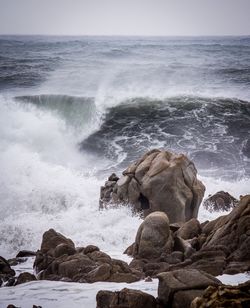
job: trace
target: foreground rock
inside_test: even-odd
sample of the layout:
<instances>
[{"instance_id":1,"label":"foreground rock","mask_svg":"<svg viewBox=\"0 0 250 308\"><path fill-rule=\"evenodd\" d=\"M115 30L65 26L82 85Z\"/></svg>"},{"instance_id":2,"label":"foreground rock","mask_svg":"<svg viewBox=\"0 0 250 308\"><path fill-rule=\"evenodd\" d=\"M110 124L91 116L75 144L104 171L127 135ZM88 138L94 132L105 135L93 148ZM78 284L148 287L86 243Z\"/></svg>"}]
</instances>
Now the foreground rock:
<instances>
[{"instance_id":1,"label":"foreground rock","mask_svg":"<svg viewBox=\"0 0 250 308\"><path fill-rule=\"evenodd\" d=\"M143 272L145 276L150 276L154 277L161 272L166 272L181 269L196 269L201 270L215 276L223 274L233 274L245 272L250 270L250 195L241 198L240 204L231 211L228 215L222 216L212 221L200 224L198 220L194 218L183 224L172 224L168 225L164 218L164 213L155 212L146 217L145 221L141 225L138 230L135 243L126 249L125 253L135 257L130 264L130 268Z\"/></svg>"},{"instance_id":2,"label":"foreground rock","mask_svg":"<svg viewBox=\"0 0 250 308\"><path fill-rule=\"evenodd\" d=\"M32 281L36 281L37 280L35 276L35 275L32 274L27 272L24 272L22 273L18 276L16 281L15 284L16 285L22 284L25 283Z\"/></svg>"},{"instance_id":3,"label":"foreground rock","mask_svg":"<svg viewBox=\"0 0 250 308\"><path fill-rule=\"evenodd\" d=\"M223 274L234 274L249 271L250 269L250 257L249 253L250 249L250 194L241 198L240 204L231 211L228 215L222 216L204 225L201 234L190 243L198 250L183 262L171 267L170 270L180 268L194 268L202 270L215 276Z\"/></svg>"},{"instance_id":4,"label":"foreground rock","mask_svg":"<svg viewBox=\"0 0 250 308\"><path fill-rule=\"evenodd\" d=\"M143 278L143 274L135 270L129 268L128 264L124 261L113 259L105 253L100 251L98 247L92 245L76 249L74 243L69 239L52 229L44 233L41 248L38 252L34 264L35 270L37 271L39 279L54 280L59 280L91 283L99 281L121 282L125 282L129 283L134 282Z\"/></svg>"},{"instance_id":5,"label":"foreground rock","mask_svg":"<svg viewBox=\"0 0 250 308\"><path fill-rule=\"evenodd\" d=\"M157 276L159 278L158 295L158 299L161 304L165 307L184 308L189 308L192 301L195 298L202 295L205 290L208 286L217 286L221 284L219 280L208 274L197 270L192 269L190 270L178 270L170 272L162 273Z\"/></svg>"},{"instance_id":6,"label":"foreground rock","mask_svg":"<svg viewBox=\"0 0 250 308\"><path fill-rule=\"evenodd\" d=\"M135 243L133 249L133 256L137 258L141 258L152 259L160 257L162 253L166 254L171 252L173 244L173 240L170 231L169 225L169 221L167 215L163 212L154 212L147 216L146 218L139 228L136 237Z\"/></svg>"},{"instance_id":7,"label":"foreground rock","mask_svg":"<svg viewBox=\"0 0 250 308\"><path fill-rule=\"evenodd\" d=\"M235 307L250 307L250 280L245 283L235 286L219 285L221 286L211 286L207 288L201 297L197 297L192 301L191 308L211 308L218 307L222 308Z\"/></svg>"},{"instance_id":8,"label":"foreground rock","mask_svg":"<svg viewBox=\"0 0 250 308\"><path fill-rule=\"evenodd\" d=\"M223 191L219 191L213 195L209 195L207 199L205 201L204 199L203 205L207 210L211 212L218 211L228 211L235 207L235 206L240 202L228 193Z\"/></svg>"},{"instance_id":9,"label":"foreground rock","mask_svg":"<svg viewBox=\"0 0 250 308\"><path fill-rule=\"evenodd\" d=\"M120 291L115 292L102 290L98 292L96 298L97 304L97 308L153 308L158 308L157 303L155 298L151 295L138 290L136 290L124 288Z\"/></svg>"},{"instance_id":10,"label":"foreground rock","mask_svg":"<svg viewBox=\"0 0 250 308\"><path fill-rule=\"evenodd\" d=\"M205 187L197 178L197 171L193 163L183 154L178 155L167 151L153 150L146 154L140 159L127 168L120 179L114 174L110 176L104 187L101 188L100 207L104 207L109 203L127 203L132 204L135 211L139 212L143 212L145 216L154 211L161 211L167 214L171 223L176 222L185 222L192 218L197 216L200 204L204 195Z\"/></svg>"}]
</instances>

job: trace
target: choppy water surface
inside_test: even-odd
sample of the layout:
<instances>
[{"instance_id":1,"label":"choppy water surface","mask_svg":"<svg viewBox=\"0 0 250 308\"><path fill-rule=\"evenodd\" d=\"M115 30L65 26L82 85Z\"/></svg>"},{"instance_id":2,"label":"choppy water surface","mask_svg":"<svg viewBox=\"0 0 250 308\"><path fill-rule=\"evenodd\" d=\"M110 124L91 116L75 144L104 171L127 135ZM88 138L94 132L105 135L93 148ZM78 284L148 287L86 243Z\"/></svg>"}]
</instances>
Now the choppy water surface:
<instances>
[{"instance_id":1,"label":"choppy water surface","mask_svg":"<svg viewBox=\"0 0 250 308\"><path fill-rule=\"evenodd\" d=\"M103 212L98 211L99 188L111 172L119 173L131 162L150 149L158 147L187 154L196 164L200 177L207 187L206 195L224 189L237 197L250 191L250 37L218 38L145 38L71 37L16 37L0 36L0 194L1 198L0 209L1 220L0 229L0 254L6 257L13 257L19 249L38 249L44 231L52 227L70 237L79 245L94 244L116 257L121 257L122 252L133 240L141 219L131 215L129 209L124 208ZM201 220L214 218L201 207L199 215Z\"/></svg>"}]
</instances>

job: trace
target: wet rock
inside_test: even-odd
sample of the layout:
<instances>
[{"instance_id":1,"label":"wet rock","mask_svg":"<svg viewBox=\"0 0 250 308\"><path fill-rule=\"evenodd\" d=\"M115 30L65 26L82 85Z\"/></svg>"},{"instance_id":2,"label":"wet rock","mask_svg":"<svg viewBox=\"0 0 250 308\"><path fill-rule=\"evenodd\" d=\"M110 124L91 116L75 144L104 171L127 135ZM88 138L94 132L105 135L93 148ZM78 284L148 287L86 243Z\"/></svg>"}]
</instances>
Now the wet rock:
<instances>
[{"instance_id":1,"label":"wet rock","mask_svg":"<svg viewBox=\"0 0 250 308\"><path fill-rule=\"evenodd\" d=\"M196 218L192 218L181 226L176 233L176 235L184 239L184 240L191 239L198 236L201 232L202 230L201 226L199 222Z\"/></svg>"},{"instance_id":2,"label":"wet rock","mask_svg":"<svg viewBox=\"0 0 250 308\"><path fill-rule=\"evenodd\" d=\"M120 308L118 307L125 308L155 308L157 307L157 303L155 298L151 295L138 290L134 290L125 288L120 291L114 292L102 290L98 292L96 298L97 304L97 308Z\"/></svg>"},{"instance_id":3,"label":"wet rock","mask_svg":"<svg viewBox=\"0 0 250 308\"><path fill-rule=\"evenodd\" d=\"M163 212L154 212L147 216L144 221L140 226L137 232L133 253L133 256L137 258L154 259L160 257L162 253L170 253L172 249L173 242L169 226L169 221L167 215Z\"/></svg>"},{"instance_id":4,"label":"wet rock","mask_svg":"<svg viewBox=\"0 0 250 308\"><path fill-rule=\"evenodd\" d=\"M207 199L203 201L203 206L210 212L224 211L228 211L235 207L235 206L240 202L232 196L227 192L221 191L219 191L213 195L209 195Z\"/></svg>"},{"instance_id":5,"label":"wet rock","mask_svg":"<svg viewBox=\"0 0 250 308\"><path fill-rule=\"evenodd\" d=\"M219 280L208 274L198 270L185 270L179 270L163 273L158 274L157 277L159 278L158 295L159 302L163 305L165 305L168 307L176 307L189 308L191 303L193 299L199 295L202 295L203 292L209 285L216 286L222 283Z\"/></svg>"},{"instance_id":6,"label":"wet rock","mask_svg":"<svg viewBox=\"0 0 250 308\"><path fill-rule=\"evenodd\" d=\"M57 245L64 244L65 244L72 247L73 248L75 248L75 246L71 239L66 238L66 237L61 234L57 232L53 229L50 229L43 234L42 244L41 245L41 249L40 249L42 253L46 253L53 256L54 255L54 251L57 246Z\"/></svg>"},{"instance_id":7,"label":"wet rock","mask_svg":"<svg viewBox=\"0 0 250 308\"><path fill-rule=\"evenodd\" d=\"M220 285L216 286L210 286L204 291L203 295L194 299L191 304L191 308L213 308L218 307L222 308L235 307L250 307L250 280L245 283L235 286Z\"/></svg>"},{"instance_id":8,"label":"wet rock","mask_svg":"<svg viewBox=\"0 0 250 308\"><path fill-rule=\"evenodd\" d=\"M20 274L17 279L15 283L15 285L17 285L25 283L32 281L33 281L37 280L35 276L35 275L32 274L27 272L24 272Z\"/></svg>"},{"instance_id":9,"label":"wet rock","mask_svg":"<svg viewBox=\"0 0 250 308\"><path fill-rule=\"evenodd\" d=\"M224 273L233 274L244 272L250 270L250 259L249 255L250 247L250 194L241 198L239 205L233 209L231 213L225 215L205 224L202 229L202 233L199 237L195 239L196 245L199 250L186 257L190 260L188 263L184 262L171 266L171 269L189 268L198 269L206 272L215 276L220 275ZM176 237L175 238L175 244L174 249L176 249ZM194 245L193 239L190 243Z\"/></svg>"},{"instance_id":10,"label":"wet rock","mask_svg":"<svg viewBox=\"0 0 250 308\"><path fill-rule=\"evenodd\" d=\"M36 256L36 252L27 250L21 250L21 252L20 250L16 256L16 258L20 258L31 257Z\"/></svg>"},{"instance_id":11,"label":"wet rock","mask_svg":"<svg viewBox=\"0 0 250 308\"><path fill-rule=\"evenodd\" d=\"M7 260L4 258L0 256L0 284L1 286L4 282L7 286L9 286L13 285L15 281L14 276L15 276L15 272L11 267Z\"/></svg>"},{"instance_id":12,"label":"wet rock","mask_svg":"<svg viewBox=\"0 0 250 308\"><path fill-rule=\"evenodd\" d=\"M99 281L122 282L126 282L128 283L137 281L144 277L142 273L134 269L130 269L127 263L120 260L112 259L109 255L99 250L98 246L91 245L76 249L73 242L62 235L53 230L53 231L50 230L44 233L41 249L37 252L34 267L39 274L37 279L56 280L71 281L87 283L91 283ZM54 246L50 242L50 238L48 241L48 232L56 239ZM44 249L44 237L47 242L46 249Z\"/></svg>"},{"instance_id":13,"label":"wet rock","mask_svg":"<svg viewBox=\"0 0 250 308\"><path fill-rule=\"evenodd\" d=\"M23 258L20 257L16 258L8 259L8 262L10 266L15 266L21 263L23 263L27 261L27 258Z\"/></svg>"},{"instance_id":14,"label":"wet rock","mask_svg":"<svg viewBox=\"0 0 250 308\"><path fill-rule=\"evenodd\" d=\"M101 188L100 205L102 207L109 203L128 203L133 205L134 212L143 212L145 217L152 212L159 211L165 212L168 216L171 223L178 222L184 222L197 217L199 207L203 197L205 189L204 185L197 179L197 172L193 163L183 154L179 155L167 151L153 150L144 155L143 157L128 167L118 181L118 177L113 178L105 183L105 186Z\"/></svg>"}]
</instances>

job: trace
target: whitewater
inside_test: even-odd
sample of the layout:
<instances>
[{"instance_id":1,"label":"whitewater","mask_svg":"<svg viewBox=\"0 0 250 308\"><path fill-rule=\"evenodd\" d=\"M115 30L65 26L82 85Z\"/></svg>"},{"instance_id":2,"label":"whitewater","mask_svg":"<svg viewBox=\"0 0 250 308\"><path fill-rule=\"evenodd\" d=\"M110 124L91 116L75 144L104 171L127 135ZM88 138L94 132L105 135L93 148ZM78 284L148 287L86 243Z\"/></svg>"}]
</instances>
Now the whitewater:
<instances>
[{"instance_id":1,"label":"whitewater","mask_svg":"<svg viewBox=\"0 0 250 308\"><path fill-rule=\"evenodd\" d=\"M0 216L0 255L6 258L13 258L20 249L37 250L40 246L43 233L51 227L70 238L79 246L94 244L113 257L130 261L122 252L134 241L138 227L142 221L139 216L133 216L128 207L99 211L99 195L101 186L113 171L119 175L133 161L152 148L161 148L188 155L194 162L198 170L198 176L206 186L205 197L222 189L237 197L249 193L250 179L250 37L192 38L90 37L30 37L0 36ZM90 285L60 282L37 281L19 286L0 289L0 308L12 303L27 308L33 304L49 307L76 307L80 304L86 307L95 307L95 295L99 289L121 289L125 284L98 283ZM136 282L133 286L157 296L157 283L154 279L152 283ZM199 213L200 221L211 220L222 213L208 213L201 205ZM32 271L32 260L13 269Z\"/></svg>"}]
</instances>

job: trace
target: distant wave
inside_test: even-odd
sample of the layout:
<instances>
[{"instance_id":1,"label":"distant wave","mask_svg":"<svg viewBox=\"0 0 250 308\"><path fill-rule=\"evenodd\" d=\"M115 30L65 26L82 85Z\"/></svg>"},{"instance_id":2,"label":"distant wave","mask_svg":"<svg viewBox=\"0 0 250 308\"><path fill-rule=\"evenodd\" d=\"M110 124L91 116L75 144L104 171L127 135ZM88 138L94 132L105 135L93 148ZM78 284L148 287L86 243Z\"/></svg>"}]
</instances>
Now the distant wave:
<instances>
[{"instance_id":1,"label":"distant wave","mask_svg":"<svg viewBox=\"0 0 250 308\"><path fill-rule=\"evenodd\" d=\"M85 151L89 151L104 154L110 158L120 162L122 166L135 159L150 148L161 147L188 154L195 162L203 174L217 174L233 177L250 176L249 147L250 125L250 102L235 99L180 96L161 100L153 100L146 98L133 98L107 110L100 129L81 142L80 148Z\"/></svg>"}]
</instances>

